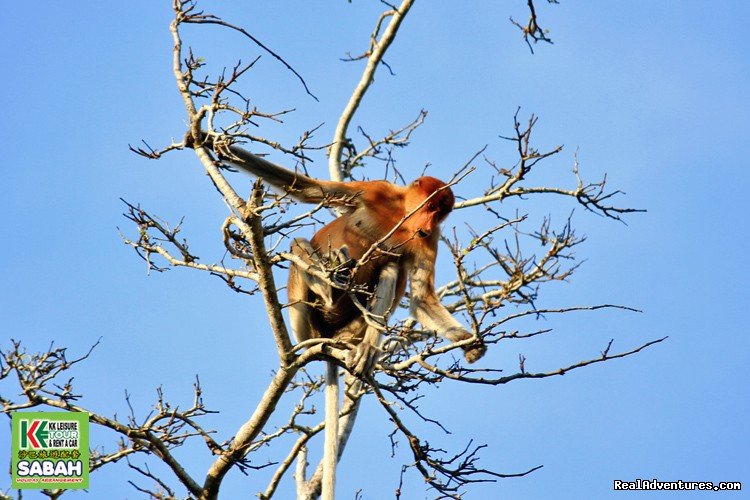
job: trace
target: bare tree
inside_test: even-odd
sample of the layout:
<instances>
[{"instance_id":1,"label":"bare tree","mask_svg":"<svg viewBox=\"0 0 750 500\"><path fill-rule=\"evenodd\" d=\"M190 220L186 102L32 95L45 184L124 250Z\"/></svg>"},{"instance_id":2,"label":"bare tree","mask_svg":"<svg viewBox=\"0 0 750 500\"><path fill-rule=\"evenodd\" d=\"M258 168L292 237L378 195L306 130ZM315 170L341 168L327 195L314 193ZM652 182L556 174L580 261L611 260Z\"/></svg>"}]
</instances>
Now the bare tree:
<instances>
[{"instance_id":1,"label":"bare tree","mask_svg":"<svg viewBox=\"0 0 750 500\"><path fill-rule=\"evenodd\" d=\"M230 213L221 224L223 244L232 262L203 263L182 235L182 222L173 225L134 203L125 202L125 217L135 225L135 235L122 238L154 272L182 266L215 275L235 292L262 297L280 363L255 408L239 429L229 434L203 427L202 418L212 411L204 406L201 385L196 377L192 406L182 409L166 401L160 391L152 412L141 418L133 412L125 419L110 418L82 406L66 372L93 353L70 359L65 348L52 345L42 353L28 353L20 341L13 341L0 358L0 379L16 380L22 397L0 396L5 414L34 407L90 412L92 422L114 432L119 442L110 452L97 448L92 452L91 471L124 459L133 471L132 486L152 498L217 498L225 476L234 468L248 475L260 498L273 498L282 479L292 470L298 499L319 497L324 475L322 462L308 469L308 448L326 428L311 408L325 381L314 374L307 368L324 361L344 369L344 400L341 408L333 397L337 432L329 432L337 459L343 454L364 397L374 397L394 426L390 443L406 442L412 454L401 470L419 473L437 497L458 498L471 484L527 474L539 468L502 473L481 467L479 460L483 445L470 442L462 449L449 453L419 437L413 422L422 421L442 428L441 422L421 412L419 402L429 388L447 379L457 383L499 386L521 379L554 377L596 363L629 356L665 339L657 339L622 351L612 352L612 340L597 355L538 372L527 370L523 355L515 368L468 368L454 353L462 342L450 344L419 328L405 311L394 315L382 347L384 354L370 375L357 377L347 370L346 353L353 346L340 339L314 339L294 345L282 314L287 303L275 279L293 262L305 266L287 248L290 233L305 232L325 214L323 203L301 213L286 195L267 192L259 180L248 199L241 197L226 175L228 169L221 160L228 146L275 150L302 169L313 156L326 150L331 180L352 179L379 164L397 180L401 176L393 160L398 149L408 145L416 129L424 122L428 112L419 110L414 120L376 138L360 127L352 139L351 124L378 70L390 70L384 60L414 2L385 3L363 54L347 58L351 63L364 63L363 73L340 115L331 142L314 144L316 128L302 132L296 144L284 144L252 132L261 122L278 121L291 110L263 111L243 92L241 79L257 62L240 62L216 76L204 73L204 61L183 45L182 28L187 25L215 25L236 32L283 65L313 99L304 78L268 45L243 28L199 9L193 0L174 0L170 30L173 42L173 73L188 116L188 130L178 133L188 138L157 149L145 143L131 150L152 160L190 146ZM574 156L570 186L537 185L534 179L536 165L562 153L562 146L540 152L531 141L537 117L522 118L520 109L512 119L512 132L504 138L515 152L515 161L501 166L480 150L455 170L450 186L472 179L479 190L456 204L456 210L477 212L479 224L446 230L441 242L452 258L456 278L439 286L439 295L450 312L466 319L472 332L490 348L553 333L551 329L525 330L524 318L611 309L634 310L626 306L608 304L546 308L537 305L544 284L570 279L579 265L572 250L585 240L575 232L570 216L557 228L548 216L539 227L531 228L527 213L505 214L501 202L516 198L521 206L532 208L535 195L557 194L593 213L618 221L636 209L621 207L613 199L621 192L609 189L606 177L596 182L584 181ZM201 440L214 460L207 471L188 470L174 454L174 449ZM551 42L547 31L541 28L533 0L527 0L530 18L526 26L512 19L527 43ZM333 286L337 284L336 268L307 269ZM253 461L254 453L273 444L276 462ZM276 414L282 397L298 400L288 417ZM196 145L185 142L206 133L222 140ZM165 464L172 475L154 473L148 465L153 460ZM65 490L44 491L51 498L58 498Z\"/></svg>"}]
</instances>

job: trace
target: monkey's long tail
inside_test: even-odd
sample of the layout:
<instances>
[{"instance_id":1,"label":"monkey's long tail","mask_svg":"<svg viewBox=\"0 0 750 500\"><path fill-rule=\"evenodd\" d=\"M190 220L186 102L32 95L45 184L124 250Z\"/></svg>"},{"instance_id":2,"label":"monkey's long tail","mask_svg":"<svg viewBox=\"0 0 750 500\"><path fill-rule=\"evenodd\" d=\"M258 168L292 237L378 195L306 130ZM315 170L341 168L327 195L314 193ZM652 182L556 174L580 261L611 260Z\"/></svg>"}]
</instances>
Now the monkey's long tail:
<instances>
[{"instance_id":1,"label":"monkey's long tail","mask_svg":"<svg viewBox=\"0 0 750 500\"><path fill-rule=\"evenodd\" d=\"M336 364L327 361L325 388L325 430L323 464L323 474L321 494L321 500L334 500L335 490L335 483L338 454L338 433L339 411L339 393L338 370Z\"/></svg>"}]
</instances>

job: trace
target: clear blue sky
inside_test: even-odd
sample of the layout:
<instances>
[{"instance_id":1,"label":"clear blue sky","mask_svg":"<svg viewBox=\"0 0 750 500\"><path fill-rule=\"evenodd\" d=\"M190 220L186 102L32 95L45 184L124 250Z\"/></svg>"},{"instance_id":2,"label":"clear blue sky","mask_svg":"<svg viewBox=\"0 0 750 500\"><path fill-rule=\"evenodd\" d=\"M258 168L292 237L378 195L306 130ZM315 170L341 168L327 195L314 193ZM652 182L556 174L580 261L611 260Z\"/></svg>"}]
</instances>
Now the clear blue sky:
<instances>
[{"instance_id":1,"label":"clear blue sky","mask_svg":"<svg viewBox=\"0 0 750 500\"><path fill-rule=\"evenodd\" d=\"M355 123L375 133L404 124L425 107L431 116L398 161L408 177L430 162L436 175L449 173L487 143L489 156L508 165L514 151L497 136L511 132L513 111L539 114L538 145L566 144L565 152L546 165L544 175L565 182L577 147L583 173L593 179L607 171L613 186L628 193L622 203L648 209L648 213L627 217L627 227L577 210L574 222L589 239L576 253L587 262L568 285L553 287L540 300L547 306L614 302L643 309L643 314L597 313L550 319L542 325L557 329L555 336L534 343L503 346L486 357L486 365L513 370L519 351L527 356L527 369L545 370L596 355L611 337L620 350L668 334L671 339L637 356L594 366L554 379L523 381L497 388L445 385L430 394L422 409L442 417L452 436L426 431L432 443L458 449L470 438L487 443L482 465L504 472L517 472L543 463L544 468L528 477L472 487L466 499L743 497L743 493L645 494L612 491L613 479L651 478L694 481L742 481L750 489L749 432L750 337L746 328L749 166L747 148L750 129L750 6L744 1L567 2L551 7L540 1L541 18L555 42L531 55L507 16L525 19L523 0L505 2L417 2L387 59L397 76L381 72ZM216 279L183 269L147 277L144 264L121 242L118 229L133 235L118 197L138 203L170 221L186 215L185 235L206 263L221 258L219 227L226 213L193 155L181 152L152 163L129 153L126 145L144 139L159 145L183 134L185 114L171 75L170 1L14 2L5 6L0 24L5 105L0 130L5 141L0 195L3 224L0 340L21 339L32 349L43 349L52 341L80 354L101 336L103 344L75 375L83 406L108 414L125 415L124 390L131 392L138 413L146 413L160 384L172 401L190 403L193 375L200 374L209 407L223 411L210 419L225 440L247 417L276 362L260 302L232 293ZM320 2L204 2L203 7L242 25L286 57L302 73L320 102L311 100L283 68L266 55L242 83L264 109L298 108L283 125L262 129L274 139L293 140L303 129L326 122L318 137L325 142L362 68L337 58L362 50L381 4L342 1ZM340 497L389 498L397 486L399 465L408 458L403 444L398 459L390 459L386 415L371 401L365 404L340 471ZM188 42L217 67L259 55L257 48L215 28L188 29ZM127 467L119 465L92 476L90 498L141 498L125 481ZM248 497L266 484L233 471L223 487L226 498ZM563 218L573 206L540 199L524 206L539 218L552 209ZM187 450L178 454L199 477L211 457ZM431 498L416 473L409 474L404 498ZM9 426L0 431L0 470L7 470ZM114 436L98 431L94 439L112 449ZM324 157L319 154L311 173L326 176ZM235 177L238 185L248 192L251 181ZM0 476L0 491L10 486L8 476Z\"/></svg>"}]
</instances>

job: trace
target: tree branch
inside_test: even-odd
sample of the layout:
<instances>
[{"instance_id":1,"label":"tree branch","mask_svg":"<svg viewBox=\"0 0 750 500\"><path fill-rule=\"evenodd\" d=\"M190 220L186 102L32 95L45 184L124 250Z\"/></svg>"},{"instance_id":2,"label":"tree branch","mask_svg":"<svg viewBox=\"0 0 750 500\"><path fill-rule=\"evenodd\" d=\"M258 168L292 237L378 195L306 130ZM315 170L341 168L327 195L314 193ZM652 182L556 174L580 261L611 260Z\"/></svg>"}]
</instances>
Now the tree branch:
<instances>
[{"instance_id":1,"label":"tree branch","mask_svg":"<svg viewBox=\"0 0 750 500\"><path fill-rule=\"evenodd\" d=\"M393 41L404 18L413 5L414 0L403 0L400 6L396 9L387 11L381 15L371 39L371 46L369 51L365 68L361 78L338 121L329 153L329 175L331 180L342 181L341 159L343 148L347 141L346 136L348 127L366 92L374 80L374 75L386 52ZM377 37L384 17L390 17L390 21L379 40Z\"/></svg>"}]
</instances>

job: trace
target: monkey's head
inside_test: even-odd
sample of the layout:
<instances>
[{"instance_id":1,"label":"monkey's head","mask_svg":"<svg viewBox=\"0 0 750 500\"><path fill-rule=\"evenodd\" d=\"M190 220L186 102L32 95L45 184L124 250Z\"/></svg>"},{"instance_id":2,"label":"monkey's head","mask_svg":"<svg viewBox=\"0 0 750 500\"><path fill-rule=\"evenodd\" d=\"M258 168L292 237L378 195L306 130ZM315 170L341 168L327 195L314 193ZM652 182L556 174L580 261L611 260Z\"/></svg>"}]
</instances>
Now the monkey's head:
<instances>
[{"instance_id":1,"label":"monkey's head","mask_svg":"<svg viewBox=\"0 0 750 500\"><path fill-rule=\"evenodd\" d=\"M440 224L452 210L455 202L455 198L450 188L441 180L428 176L418 178L407 187L405 199L405 209L407 214L422 205L405 223L408 229L421 238L427 238L433 234Z\"/></svg>"}]
</instances>

